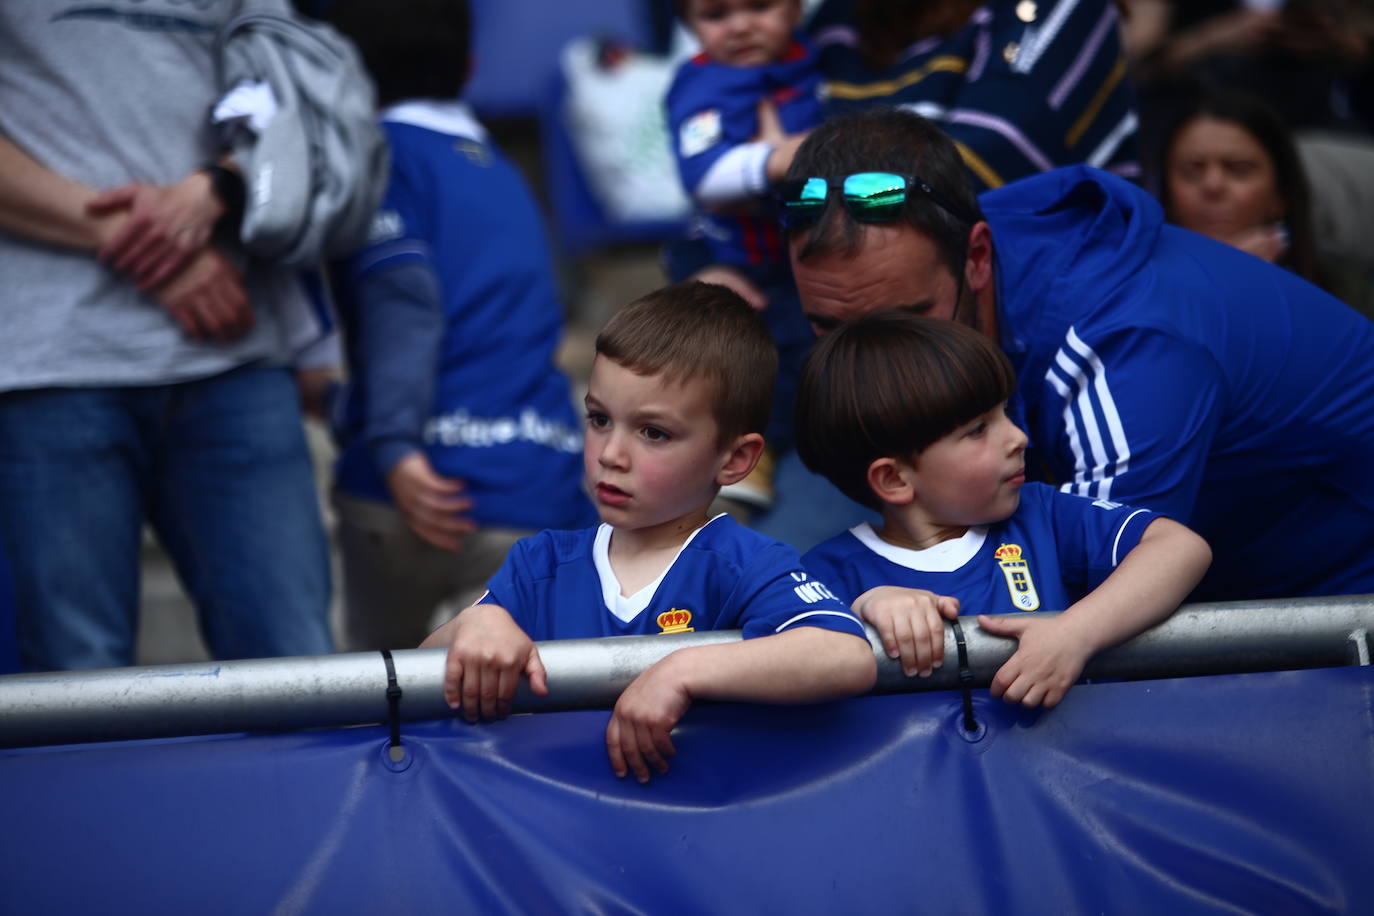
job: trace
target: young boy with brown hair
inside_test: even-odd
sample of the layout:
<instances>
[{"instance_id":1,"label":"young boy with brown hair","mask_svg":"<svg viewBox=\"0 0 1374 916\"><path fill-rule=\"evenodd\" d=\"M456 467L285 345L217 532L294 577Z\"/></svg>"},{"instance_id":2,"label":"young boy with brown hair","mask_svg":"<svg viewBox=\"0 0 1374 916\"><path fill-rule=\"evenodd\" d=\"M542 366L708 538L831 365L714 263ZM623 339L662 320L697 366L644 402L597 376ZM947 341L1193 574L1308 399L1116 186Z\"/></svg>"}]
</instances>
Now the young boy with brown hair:
<instances>
[{"instance_id":1,"label":"young boy with brown hair","mask_svg":"<svg viewBox=\"0 0 1374 916\"><path fill-rule=\"evenodd\" d=\"M1004 411L1016 383L1012 366L993 340L959 323L897 310L862 317L821 338L803 370L797 405L799 454L808 467L884 517L880 531L864 523L808 551L803 563L878 630L889 657L899 658L907 676L927 676L943 662L944 618L954 619L962 608L979 611L978 624L989 633L1018 638L1019 648L993 679L991 694L1029 706L1057 704L1095 653L1132 637L1168 616L1197 584L1211 560L1208 545L1188 528L1147 510L1065 493L1044 484L1025 483L1025 436ZM1039 610L1064 610L1055 617L1002 618L994 615Z\"/></svg>"},{"instance_id":2,"label":"young boy with brown hair","mask_svg":"<svg viewBox=\"0 0 1374 916\"><path fill-rule=\"evenodd\" d=\"M740 480L753 468L764 445L760 431L768 419L776 356L762 320L736 294L721 286L690 282L667 287L635 301L612 319L599 336L586 402L584 470L603 524L582 531L547 531L517 543L481 600L432 633L423 646L448 646L445 697L470 720L505 716L522 673L539 696L549 692L535 641L719 629L743 629L743 642L679 649L645 671L621 695L607 729L608 750L614 772L647 781L652 767L665 773L674 750L669 733L695 699L801 704L866 692L876 676L873 655L859 620L820 583L809 579L793 549L742 527L725 514L708 519L708 507L721 486Z\"/></svg>"}]
</instances>

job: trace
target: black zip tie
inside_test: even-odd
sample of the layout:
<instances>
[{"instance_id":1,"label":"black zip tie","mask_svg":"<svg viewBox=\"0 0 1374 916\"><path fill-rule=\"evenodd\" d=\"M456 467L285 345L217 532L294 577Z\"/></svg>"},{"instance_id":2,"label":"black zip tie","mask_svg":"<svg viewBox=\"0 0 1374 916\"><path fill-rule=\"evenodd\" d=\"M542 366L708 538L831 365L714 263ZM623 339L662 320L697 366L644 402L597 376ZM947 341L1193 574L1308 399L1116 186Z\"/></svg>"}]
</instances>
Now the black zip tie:
<instances>
[{"instance_id":1,"label":"black zip tie","mask_svg":"<svg viewBox=\"0 0 1374 916\"><path fill-rule=\"evenodd\" d=\"M969 665L968 652L965 638L960 622L956 619L951 621L951 625L955 639L958 659L960 688L962 696L963 714L963 726L966 732L973 733L977 731L979 726L974 716L971 690L973 681L973 674Z\"/></svg>"},{"instance_id":2,"label":"black zip tie","mask_svg":"<svg viewBox=\"0 0 1374 916\"><path fill-rule=\"evenodd\" d=\"M402 688L399 686L391 652L385 649L380 651L386 667L387 677L386 697L388 702L390 733L389 753L391 761L399 762L404 759L405 753L402 745L400 733L399 703L403 693Z\"/></svg>"}]
</instances>

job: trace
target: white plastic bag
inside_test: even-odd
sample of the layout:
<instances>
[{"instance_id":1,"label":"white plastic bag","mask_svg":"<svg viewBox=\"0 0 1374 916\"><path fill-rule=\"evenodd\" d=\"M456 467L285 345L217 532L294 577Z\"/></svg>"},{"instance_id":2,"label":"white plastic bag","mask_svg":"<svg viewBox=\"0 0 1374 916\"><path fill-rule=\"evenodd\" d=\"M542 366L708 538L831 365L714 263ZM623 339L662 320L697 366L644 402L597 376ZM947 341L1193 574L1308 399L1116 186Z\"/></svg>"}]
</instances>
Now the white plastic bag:
<instances>
[{"instance_id":1,"label":"white plastic bag","mask_svg":"<svg viewBox=\"0 0 1374 916\"><path fill-rule=\"evenodd\" d=\"M632 52L609 68L598 64L598 41L581 37L564 48L562 64L567 90L564 115L572 144L592 192L609 220L617 222L667 221L685 219L690 211L690 202L682 189L669 144L663 100L679 60Z\"/></svg>"}]
</instances>

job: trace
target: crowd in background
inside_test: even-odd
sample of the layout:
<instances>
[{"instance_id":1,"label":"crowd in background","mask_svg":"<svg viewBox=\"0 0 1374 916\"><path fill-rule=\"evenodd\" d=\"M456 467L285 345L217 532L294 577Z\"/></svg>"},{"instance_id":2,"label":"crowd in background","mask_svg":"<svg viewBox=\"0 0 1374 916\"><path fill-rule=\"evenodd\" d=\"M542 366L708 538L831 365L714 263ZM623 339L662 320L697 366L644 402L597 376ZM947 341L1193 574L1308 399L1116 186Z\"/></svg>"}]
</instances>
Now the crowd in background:
<instances>
[{"instance_id":1,"label":"crowd in background","mask_svg":"<svg viewBox=\"0 0 1374 916\"><path fill-rule=\"evenodd\" d=\"M304 16L270 0L201 4L115 3L100 17L76 3L48 0L0 9L0 229L0 644L0 672L133 664L143 526L151 526L195 605L210 652L224 658L415 646L437 611L474 600L516 538L541 528L583 526L596 515L580 489L580 421L555 354L570 300L527 183L460 96L478 57L467 56L473 26L462 3L409 0L410 17L366 0L302 4ZM1158 198L1169 221L1281 266L1374 318L1374 6L1359 0L1187 3L1158 0L823 0L801 22L826 92L820 118L896 104L929 118L954 140L975 191L993 190L1057 167L1086 163L1142 185ZM836 531L837 510L792 452L782 410L772 479L735 493L741 517L802 549ZM728 284L766 312L785 357L805 327L783 254L771 275L721 259L700 234L666 241L664 282L692 275ZM333 500L343 571L344 632L331 632L329 542L317 503L299 393L329 418L340 445ZM324 47L334 55L324 73L273 84L233 73L279 72L272 62ZM336 325L343 338L338 376L296 372L303 351ZM772 150L807 129L744 118L742 146L766 133ZM667 1L644 4L667 44L673 21ZM769 171L756 189L765 200L782 175ZM704 125L676 125L668 143ZM343 90L349 105L320 101ZM352 89L332 82L351 70Z\"/></svg>"}]
</instances>

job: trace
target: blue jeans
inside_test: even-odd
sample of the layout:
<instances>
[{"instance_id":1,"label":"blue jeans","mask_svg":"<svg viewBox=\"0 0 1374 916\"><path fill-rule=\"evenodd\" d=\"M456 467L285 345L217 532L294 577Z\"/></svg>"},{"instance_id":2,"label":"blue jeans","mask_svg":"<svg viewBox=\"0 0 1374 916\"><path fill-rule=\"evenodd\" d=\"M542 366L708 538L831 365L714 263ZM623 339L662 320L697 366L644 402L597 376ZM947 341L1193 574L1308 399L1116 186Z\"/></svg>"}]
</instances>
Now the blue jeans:
<instances>
[{"instance_id":1,"label":"blue jeans","mask_svg":"<svg viewBox=\"0 0 1374 916\"><path fill-rule=\"evenodd\" d=\"M216 658L328 653L333 650L328 621L330 583L328 553L294 383L286 369L243 368L211 378L179 384L136 388L46 389L0 393L0 547L9 559L14 581L21 662L28 671L132 665L137 621L142 525L149 521L198 609L203 636Z\"/></svg>"}]
</instances>

